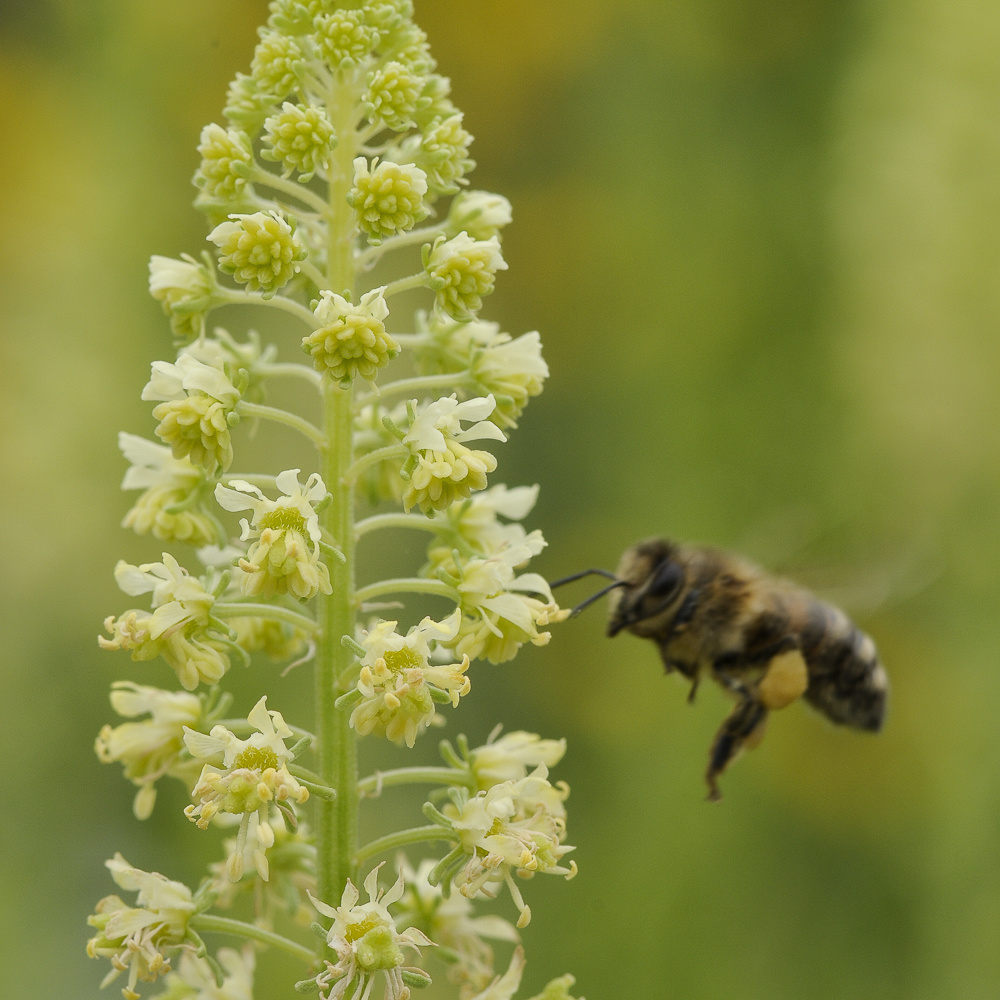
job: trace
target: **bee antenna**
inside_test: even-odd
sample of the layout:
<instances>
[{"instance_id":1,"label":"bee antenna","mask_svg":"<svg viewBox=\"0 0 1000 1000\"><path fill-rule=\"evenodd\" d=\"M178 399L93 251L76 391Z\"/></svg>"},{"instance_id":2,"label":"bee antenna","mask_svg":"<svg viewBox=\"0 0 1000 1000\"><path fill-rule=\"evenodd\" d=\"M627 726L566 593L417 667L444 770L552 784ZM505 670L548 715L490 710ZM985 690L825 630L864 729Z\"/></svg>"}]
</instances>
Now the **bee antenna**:
<instances>
[{"instance_id":1,"label":"bee antenna","mask_svg":"<svg viewBox=\"0 0 1000 1000\"><path fill-rule=\"evenodd\" d=\"M600 575L612 580L618 580L614 573L601 569L594 568L592 569L587 569L555 581L550 584L550 588L555 588L573 582L589 575Z\"/></svg>"},{"instance_id":2,"label":"bee antenna","mask_svg":"<svg viewBox=\"0 0 1000 1000\"><path fill-rule=\"evenodd\" d=\"M613 582L588 598L573 608L569 617L575 617L584 609L604 596L613 589L627 585L627 581L616 579Z\"/></svg>"}]
</instances>

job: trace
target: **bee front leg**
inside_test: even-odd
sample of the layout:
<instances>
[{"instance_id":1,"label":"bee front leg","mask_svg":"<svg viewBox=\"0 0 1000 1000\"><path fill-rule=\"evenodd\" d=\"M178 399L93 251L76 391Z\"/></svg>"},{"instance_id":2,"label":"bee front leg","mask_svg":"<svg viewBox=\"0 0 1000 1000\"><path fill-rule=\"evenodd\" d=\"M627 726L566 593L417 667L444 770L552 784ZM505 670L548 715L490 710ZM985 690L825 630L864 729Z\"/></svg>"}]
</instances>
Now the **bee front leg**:
<instances>
[{"instance_id":1,"label":"bee front leg","mask_svg":"<svg viewBox=\"0 0 1000 1000\"><path fill-rule=\"evenodd\" d=\"M709 788L708 801L719 801L722 796L716 781L726 768L745 748L755 746L762 736L768 715L766 707L753 697L743 697L723 723L711 746L706 780Z\"/></svg>"},{"instance_id":2,"label":"bee front leg","mask_svg":"<svg viewBox=\"0 0 1000 1000\"><path fill-rule=\"evenodd\" d=\"M696 672L691 681L691 685L687 700L688 704L694 704L700 680L700 674Z\"/></svg>"}]
</instances>

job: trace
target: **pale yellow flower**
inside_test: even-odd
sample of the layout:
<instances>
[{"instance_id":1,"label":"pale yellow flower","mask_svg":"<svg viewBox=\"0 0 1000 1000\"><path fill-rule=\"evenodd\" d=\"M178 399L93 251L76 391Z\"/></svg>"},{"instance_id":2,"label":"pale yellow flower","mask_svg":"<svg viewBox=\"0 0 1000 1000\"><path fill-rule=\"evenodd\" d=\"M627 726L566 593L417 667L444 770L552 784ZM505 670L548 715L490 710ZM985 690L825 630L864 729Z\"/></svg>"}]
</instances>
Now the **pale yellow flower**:
<instances>
[{"instance_id":1,"label":"pale yellow flower","mask_svg":"<svg viewBox=\"0 0 1000 1000\"><path fill-rule=\"evenodd\" d=\"M322 1000L340 1000L357 979L357 987L352 996L368 998L375 978L380 973L384 979L384 1000L408 1000L411 992L402 979L404 948L415 950L434 944L422 932L413 927L400 931L387 908L403 897L404 879L401 873L391 889L385 892L378 887L380 864L369 873L363 884L370 901L359 904L360 894L352 882L348 880L339 906L333 907L313 897L313 903L319 913L333 920L327 936L327 945L338 955L337 963L326 962L326 970L317 977Z\"/></svg>"},{"instance_id":2,"label":"pale yellow flower","mask_svg":"<svg viewBox=\"0 0 1000 1000\"><path fill-rule=\"evenodd\" d=\"M199 509L196 498L205 482L205 473L186 458L174 458L171 448L122 431L119 435L119 448L131 464L121 484L122 489L143 491L123 520L122 526L133 529L137 534L152 534L163 542L178 541L197 546L207 544L216 537L216 528L211 519Z\"/></svg>"},{"instance_id":3,"label":"pale yellow flower","mask_svg":"<svg viewBox=\"0 0 1000 1000\"><path fill-rule=\"evenodd\" d=\"M546 766L540 763L530 775L517 781L500 782L470 797L464 790L443 811L470 860L455 878L455 883L463 895L473 897L499 883L505 883L520 913L518 928L530 922L530 912L512 878L512 874L542 873L561 874L571 879L576 872L575 861L563 866L562 858L575 848L561 842L565 832L565 811L562 803L570 792L563 782L559 787L550 785Z\"/></svg>"},{"instance_id":4,"label":"pale yellow flower","mask_svg":"<svg viewBox=\"0 0 1000 1000\"><path fill-rule=\"evenodd\" d=\"M456 394L429 403L419 411L403 438L403 444L410 450L411 460L405 468L410 474L403 497L404 508L418 506L424 514L434 510L444 510L457 500L466 498L474 491L484 489L487 484L486 475L496 469L496 459L490 452L466 448L465 441L484 439L506 441L506 437L493 422L487 419L496 407L493 396L458 402ZM470 428L462 429L462 421L476 421Z\"/></svg>"},{"instance_id":5,"label":"pale yellow flower","mask_svg":"<svg viewBox=\"0 0 1000 1000\"><path fill-rule=\"evenodd\" d=\"M139 981L152 982L171 970L169 954L186 945L187 923L196 908L188 887L156 873L149 873L131 866L119 853L106 863L115 882L123 889L137 892L136 907L130 907L114 894L98 901L95 913L88 918L88 924L97 929L97 934L87 942L88 956L109 958L113 968L100 985L106 986L122 972L128 970L128 983L122 991L125 1000L139 1000L135 988ZM193 943L186 946L193 950Z\"/></svg>"},{"instance_id":6,"label":"pale yellow flower","mask_svg":"<svg viewBox=\"0 0 1000 1000\"><path fill-rule=\"evenodd\" d=\"M247 556L238 562L245 575L241 582L243 593L250 596L270 597L277 593L289 593L304 601L320 593L331 594L329 571L322 560L319 543L322 537L315 505L327 496L327 489L318 473L312 473L303 486L298 479L299 469L285 470L276 477L276 485L283 495L271 501L256 487L242 480L231 480L229 486L217 485L215 492L216 500L227 511L253 510L252 520L241 519L243 541L254 539Z\"/></svg>"},{"instance_id":7,"label":"pale yellow flower","mask_svg":"<svg viewBox=\"0 0 1000 1000\"><path fill-rule=\"evenodd\" d=\"M215 726L208 735L185 728L184 741L192 756L203 760L223 758L221 766L206 764L192 793L197 803L185 807L185 815L203 829L207 829L213 817L220 812L241 816L240 826L235 845L227 863L227 875L234 883L241 878L248 838L255 846L250 850L258 873L265 882L269 873L266 852L274 843L274 832L270 822L271 812L278 804L290 801L303 804L310 794L287 770L292 756L284 741L293 735L279 712L266 710L266 695L258 701L247 717L256 732L243 741L224 726Z\"/></svg>"},{"instance_id":8,"label":"pale yellow flower","mask_svg":"<svg viewBox=\"0 0 1000 1000\"><path fill-rule=\"evenodd\" d=\"M412 748L418 734L431 724L435 716L435 693L443 694L457 707L460 697L470 691L470 683L465 674L469 666L468 656L459 663L430 664L431 643L454 638L457 633L461 615L458 609L441 623L425 618L404 636L396 632L397 621L382 621L362 638L361 645L367 650L361 664L357 690L362 697L353 710L350 723L360 735L375 734Z\"/></svg>"},{"instance_id":9,"label":"pale yellow flower","mask_svg":"<svg viewBox=\"0 0 1000 1000\"><path fill-rule=\"evenodd\" d=\"M201 682L216 683L229 668L230 662L224 642L210 632L210 612L215 599L202 580L191 576L170 553L164 553L162 562L135 566L120 560L114 572L120 589L132 596L152 592L153 612L131 610L117 617L110 616L103 622L112 639L98 638L100 648L108 650L128 649L134 661L147 661L161 655L176 672L181 683L187 690L194 690Z\"/></svg>"},{"instance_id":10,"label":"pale yellow flower","mask_svg":"<svg viewBox=\"0 0 1000 1000\"><path fill-rule=\"evenodd\" d=\"M138 788L133 805L134 814L140 820L148 818L155 804L157 780L166 774L183 780L189 788L196 778L201 765L184 757L184 727L197 727L202 715L201 699L189 693L167 691L120 680L113 684L110 698L112 706L119 715L129 718L146 715L150 718L125 723L113 728L108 724L102 728L95 742L95 751L103 763L119 761L124 765L125 776Z\"/></svg>"},{"instance_id":11,"label":"pale yellow flower","mask_svg":"<svg viewBox=\"0 0 1000 1000\"><path fill-rule=\"evenodd\" d=\"M430 859L422 861L415 873L404 856L399 857L399 868L405 879L405 892L392 911L400 927L415 926L438 945L454 952L457 959L448 966L448 979L459 987L461 1000L468 1000L475 993L485 988L494 977L494 955L488 939L517 943L520 935L511 923L495 914L475 916L472 902L460 893L450 893L446 898L440 885L430 885L428 877L435 863Z\"/></svg>"}]
</instances>

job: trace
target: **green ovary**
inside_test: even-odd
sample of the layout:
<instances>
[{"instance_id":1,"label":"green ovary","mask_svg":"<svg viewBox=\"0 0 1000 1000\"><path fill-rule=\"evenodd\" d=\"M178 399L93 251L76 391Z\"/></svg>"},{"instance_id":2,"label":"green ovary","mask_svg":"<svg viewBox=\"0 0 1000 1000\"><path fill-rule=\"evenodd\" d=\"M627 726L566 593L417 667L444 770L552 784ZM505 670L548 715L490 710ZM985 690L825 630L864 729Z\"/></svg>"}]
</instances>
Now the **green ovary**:
<instances>
[{"instance_id":1,"label":"green ovary","mask_svg":"<svg viewBox=\"0 0 1000 1000\"><path fill-rule=\"evenodd\" d=\"M367 932L357 944L356 957L359 965L368 972L395 968L403 963L403 953L396 942L394 930L386 926L379 926Z\"/></svg>"}]
</instances>

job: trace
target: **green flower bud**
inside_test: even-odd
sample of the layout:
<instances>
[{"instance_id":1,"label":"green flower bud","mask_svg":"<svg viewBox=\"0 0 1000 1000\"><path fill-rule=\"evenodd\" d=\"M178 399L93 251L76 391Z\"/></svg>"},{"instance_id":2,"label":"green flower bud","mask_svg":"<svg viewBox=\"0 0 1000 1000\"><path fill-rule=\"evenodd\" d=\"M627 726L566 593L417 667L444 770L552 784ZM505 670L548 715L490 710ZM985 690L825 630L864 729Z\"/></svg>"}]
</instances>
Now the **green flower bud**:
<instances>
[{"instance_id":1,"label":"green flower bud","mask_svg":"<svg viewBox=\"0 0 1000 1000\"><path fill-rule=\"evenodd\" d=\"M246 616L233 619L230 626L237 632L236 643L247 653L262 651L272 660L278 662L285 661L302 655L308 647L308 636L302 631L286 624L269 619Z\"/></svg>"},{"instance_id":2,"label":"green flower bud","mask_svg":"<svg viewBox=\"0 0 1000 1000\"><path fill-rule=\"evenodd\" d=\"M321 10L323 4L314 0L307 2L300 0L274 0L270 3L271 15L267 22L269 27L282 34L289 35L305 35L312 31L314 18Z\"/></svg>"},{"instance_id":3,"label":"green flower bud","mask_svg":"<svg viewBox=\"0 0 1000 1000\"><path fill-rule=\"evenodd\" d=\"M414 162L426 172L429 188L435 193L454 193L463 181L464 175L473 169L476 164L466 155L473 138L462 126L462 114L452 115L425 131Z\"/></svg>"},{"instance_id":4,"label":"green flower bud","mask_svg":"<svg viewBox=\"0 0 1000 1000\"><path fill-rule=\"evenodd\" d=\"M171 447L174 457L189 459L192 464L209 472L228 469L234 460L228 420L229 411L224 404L202 393L195 393L182 399L166 401L153 408L152 415L159 423L155 431L156 435Z\"/></svg>"},{"instance_id":5,"label":"green flower bud","mask_svg":"<svg viewBox=\"0 0 1000 1000\"><path fill-rule=\"evenodd\" d=\"M428 189L425 172L414 165L374 160L371 171L365 156L354 159L355 172L354 186L348 198L355 211L359 228L368 235L369 242L376 245L386 238L410 229L429 213L422 200Z\"/></svg>"},{"instance_id":6,"label":"green flower bud","mask_svg":"<svg viewBox=\"0 0 1000 1000\"><path fill-rule=\"evenodd\" d=\"M176 336L188 340L193 340L204 333L206 311L211 307L213 289L212 278L206 267L185 254L180 260L156 255L149 260L149 288L151 296L161 303Z\"/></svg>"},{"instance_id":7,"label":"green flower bud","mask_svg":"<svg viewBox=\"0 0 1000 1000\"><path fill-rule=\"evenodd\" d=\"M331 150L335 144L334 130L323 108L298 105L284 102L281 112L266 119L263 143L265 147L261 153L262 158L282 162L284 167L283 176L288 177L294 171L300 172L299 180L304 183L311 179L318 169L328 169Z\"/></svg>"},{"instance_id":8,"label":"green flower bud","mask_svg":"<svg viewBox=\"0 0 1000 1000\"><path fill-rule=\"evenodd\" d=\"M252 137L258 133L268 113L275 104L276 98L269 94L260 90L257 80L245 74L238 73L228 88L226 103L223 113L227 121Z\"/></svg>"},{"instance_id":9,"label":"green flower bud","mask_svg":"<svg viewBox=\"0 0 1000 1000\"><path fill-rule=\"evenodd\" d=\"M473 240L485 241L495 236L500 240L500 230L512 222L512 209L509 201L501 195L480 191L462 191L453 198L445 227L446 235L450 238L464 230Z\"/></svg>"},{"instance_id":10,"label":"green flower bud","mask_svg":"<svg viewBox=\"0 0 1000 1000\"><path fill-rule=\"evenodd\" d=\"M425 78L418 112L416 118L418 126L423 129L433 126L437 122L444 120L457 113L457 109L450 99L451 88L449 79L439 74L429 73ZM398 59L403 62L407 61L400 55Z\"/></svg>"},{"instance_id":11,"label":"green flower bud","mask_svg":"<svg viewBox=\"0 0 1000 1000\"><path fill-rule=\"evenodd\" d=\"M251 74L259 93L269 95L273 101L282 99L297 89L304 64L304 55L296 39L278 32L264 31L260 42L256 47L251 65Z\"/></svg>"},{"instance_id":12,"label":"green flower bud","mask_svg":"<svg viewBox=\"0 0 1000 1000\"><path fill-rule=\"evenodd\" d=\"M368 92L364 100L369 119L383 122L387 127L395 131L403 131L414 126L416 113L421 104L421 91L424 83L423 78L414 73L410 67L398 61L392 61L370 75L368 81Z\"/></svg>"},{"instance_id":13,"label":"green flower bud","mask_svg":"<svg viewBox=\"0 0 1000 1000\"><path fill-rule=\"evenodd\" d=\"M374 2L366 5L366 22L380 32L380 47L384 53L390 52L411 41L414 33L419 31L412 22L413 4L407 0L391 0L391 2Z\"/></svg>"},{"instance_id":14,"label":"green flower bud","mask_svg":"<svg viewBox=\"0 0 1000 1000\"><path fill-rule=\"evenodd\" d=\"M418 27L411 22L407 22L398 31L392 32L384 47L386 55L408 66L414 73L425 74L434 71L436 63L431 54L426 34Z\"/></svg>"},{"instance_id":15,"label":"green flower bud","mask_svg":"<svg viewBox=\"0 0 1000 1000\"><path fill-rule=\"evenodd\" d=\"M467 233L463 232L449 240L440 235L432 247L424 247L424 265L436 295L436 308L455 319L466 319L475 315L482 307L482 298L493 291L496 271L506 269L508 265L502 258L499 242L496 237L483 241L473 240Z\"/></svg>"},{"instance_id":16,"label":"green flower bud","mask_svg":"<svg viewBox=\"0 0 1000 1000\"><path fill-rule=\"evenodd\" d=\"M233 455L230 434L230 418L240 397L240 392L219 368L202 362L189 353L183 352L175 364L154 361L150 382L143 389L142 398L146 400L163 400L153 411L153 415L160 423L155 432L171 449L176 459L188 458L193 465L211 474L231 466Z\"/></svg>"},{"instance_id":17,"label":"green flower bud","mask_svg":"<svg viewBox=\"0 0 1000 1000\"><path fill-rule=\"evenodd\" d=\"M361 62L373 52L379 43L380 35L376 27L367 23L365 10L337 10L332 13L317 17L315 21L316 39L322 56L334 70L351 68Z\"/></svg>"},{"instance_id":18,"label":"green flower bud","mask_svg":"<svg viewBox=\"0 0 1000 1000\"><path fill-rule=\"evenodd\" d=\"M224 129L216 124L210 124L202 130L198 150L202 157L201 164L193 179L195 184L210 198L224 202L236 201L244 194L250 169L253 163L252 147L249 137L243 132Z\"/></svg>"},{"instance_id":19,"label":"green flower bud","mask_svg":"<svg viewBox=\"0 0 1000 1000\"><path fill-rule=\"evenodd\" d=\"M235 214L229 216L230 220L217 226L208 237L221 251L219 262L220 269L232 275L236 281L253 291L261 290L267 297L288 282L297 271L296 262L305 258L308 253L289 224L275 211L267 213Z\"/></svg>"},{"instance_id":20,"label":"green flower bud","mask_svg":"<svg viewBox=\"0 0 1000 1000\"><path fill-rule=\"evenodd\" d=\"M314 311L322 326L303 339L303 348L312 356L316 370L325 373L346 388L358 376L372 383L380 369L399 353L399 344L386 332L383 321L389 313L383 297L384 286L364 294L357 305L328 290L322 292L322 298Z\"/></svg>"}]
</instances>

